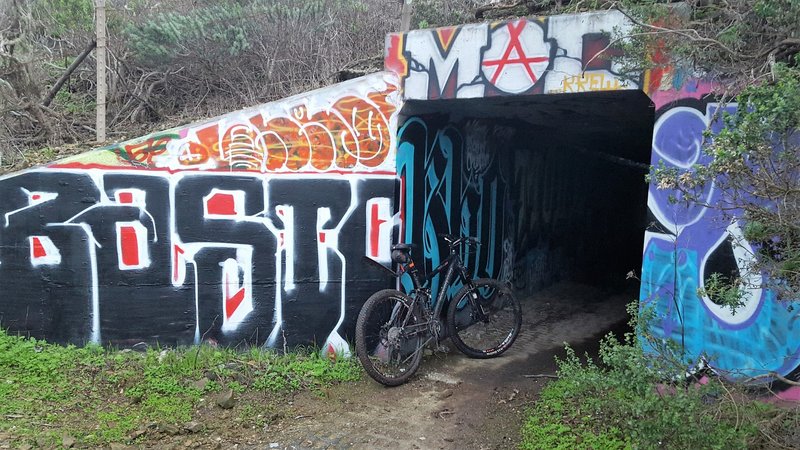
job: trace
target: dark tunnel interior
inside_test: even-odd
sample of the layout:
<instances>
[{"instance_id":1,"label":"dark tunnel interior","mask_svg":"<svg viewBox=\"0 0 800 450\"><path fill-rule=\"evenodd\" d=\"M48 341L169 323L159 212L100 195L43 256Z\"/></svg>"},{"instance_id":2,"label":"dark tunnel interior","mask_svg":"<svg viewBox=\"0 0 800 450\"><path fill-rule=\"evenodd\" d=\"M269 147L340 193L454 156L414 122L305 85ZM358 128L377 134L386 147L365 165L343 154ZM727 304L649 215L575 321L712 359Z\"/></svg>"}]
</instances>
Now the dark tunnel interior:
<instances>
[{"instance_id":1,"label":"dark tunnel interior","mask_svg":"<svg viewBox=\"0 0 800 450\"><path fill-rule=\"evenodd\" d=\"M398 146L398 171L407 178L412 171L413 199L405 208L422 224L405 237L426 243L426 256L445 250L426 241L426 229L474 235L493 244L470 262L480 275L501 276L511 280L516 288L531 293L560 281L583 283L611 290L636 290L635 280L625 280L629 270L639 273L647 214L647 185L644 178L649 164L655 107L642 91L616 91L610 92L408 102L401 113Z\"/></svg>"}]
</instances>

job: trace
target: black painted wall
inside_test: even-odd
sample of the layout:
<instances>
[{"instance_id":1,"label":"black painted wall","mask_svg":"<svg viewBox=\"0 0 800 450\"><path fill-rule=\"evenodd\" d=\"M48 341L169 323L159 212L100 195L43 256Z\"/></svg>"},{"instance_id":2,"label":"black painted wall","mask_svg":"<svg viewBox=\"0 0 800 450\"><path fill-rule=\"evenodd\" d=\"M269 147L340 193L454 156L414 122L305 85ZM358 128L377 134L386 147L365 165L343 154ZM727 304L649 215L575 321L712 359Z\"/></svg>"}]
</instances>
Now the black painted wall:
<instances>
[{"instance_id":1,"label":"black painted wall","mask_svg":"<svg viewBox=\"0 0 800 450\"><path fill-rule=\"evenodd\" d=\"M172 174L155 171L96 171L41 169L0 180L0 210L6 217L0 232L0 285L4 289L0 310L0 326L14 332L63 343L94 342L124 346L143 342L170 345L214 341L222 345L264 345L278 347L308 344L342 343L351 338L359 307L371 293L389 286L392 281L365 263L371 218L367 203L376 198L389 205L385 212L390 215L397 182L392 176L270 177L260 175ZM131 270L123 266L120 224L132 224L142 227L143 250L138 254L142 267ZM242 197L234 216L215 216L205 201L219 191ZM134 192L135 200L119 198L119 192ZM381 218L391 228L391 223L390 216ZM287 283L288 273L293 272L293 283Z\"/></svg>"}]
</instances>

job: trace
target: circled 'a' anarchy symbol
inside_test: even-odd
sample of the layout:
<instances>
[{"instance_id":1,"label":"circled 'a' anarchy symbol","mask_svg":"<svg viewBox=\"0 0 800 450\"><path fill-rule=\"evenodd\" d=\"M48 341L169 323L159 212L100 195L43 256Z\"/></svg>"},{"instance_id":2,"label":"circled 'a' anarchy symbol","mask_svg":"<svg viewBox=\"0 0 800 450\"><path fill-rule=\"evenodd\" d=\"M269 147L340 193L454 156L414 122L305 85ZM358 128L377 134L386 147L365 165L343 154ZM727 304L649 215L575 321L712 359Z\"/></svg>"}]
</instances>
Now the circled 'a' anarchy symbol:
<instances>
[{"instance_id":1,"label":"circled 'a' anarchy symbol","mask_svg":"<svg viewBox=\"0 0 800 450\"><path fill-rule=\"evenodd\" d=\"M529 89L540 79L543 72L547 69L550 60L549 56L550 44L544 40L544 33L541 27L536 23L522 19L515 22L510 22L492 32L492 43L483 55L482 68L485 78L492 84L503 91L511 93L520 93Z\"/></svg>"}]
</instances>

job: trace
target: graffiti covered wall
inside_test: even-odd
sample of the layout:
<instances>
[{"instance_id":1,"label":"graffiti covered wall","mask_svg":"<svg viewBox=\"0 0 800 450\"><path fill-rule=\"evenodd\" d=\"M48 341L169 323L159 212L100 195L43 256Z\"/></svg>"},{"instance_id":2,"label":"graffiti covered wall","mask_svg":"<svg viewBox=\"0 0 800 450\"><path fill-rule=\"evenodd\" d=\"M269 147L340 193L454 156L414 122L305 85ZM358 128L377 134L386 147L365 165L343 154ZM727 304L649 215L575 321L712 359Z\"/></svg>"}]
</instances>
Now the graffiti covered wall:
<instances>
[{"instance_id":1,"label":"graffiti covered wall","mask_svg":"<svg viewBox=\"0 0 800 450\"><path fill-rule=\"evenodd\" d=\"M641 89L642 84L649 84L649 74L636 74L632 77L622 77L620 65L610 58L620 54L610 46L612 29L623 33L632 26L619 11L602 12L521 19L505 22L486 23L417 31L404 34L390 34L387 38L386 69L397 73L401 76L404 99L472 98L504 95L573 93L627 89Z\"/></svg>"},{"instance_id":2,"label":"graffiti covered wall","mask_svg":"<svg viewBox=\"0 0 800 450\"><path fill-rule=\"evenodd\" d=\"M630 159L616 138L596 138L596 147L578 155L564 152L574 143L538 131L519 117L520 109L481 118L454 109L408 115L398 124L399 109L417 99L430 103L517 96L562 97L637 90L647 93L657 111L650 162L686 167L701 160L702 129L719 127L710 84L692 78L654 51L655 69L624 75L611 35L632 28L618 10L442 28L387 35L385 72L201 123L159 133L1 179L0 281L7 293L0 305L0 326L56 341L131 344L138 342L248 344L278 346L312 342L341 351L364 298L391 282L362 264L363 255L386 262L393 235L423 246L428 269L443 257L437 232L479 236L485 245L467 256L479 276L497 276L533 290L568 271L591 273L593 266L619 271L606 261L619 259L612 243L636 232L622 224L604 221L596 212L613 212L613 198L636 202L634 193L621 191L631 180L620 174L605 190L589 190L576 177L597 177L611 166L585 155L607 153ZM645 236L640 299L655 306L660 317L654 332L682 342L694 359L703 356L721 370L745 369L730 376L747 376L772 371L787 375L799 365L800 339L792 314L767 291L753 290L746 306L735 315L696 293L710 272L736 270L747 249L736 244L741 225L724 222L708 210L671 205L668 194L650 185L647 203L652 224ZM560 138L586 134L591 116L562 129ZM625 133L628 122L608 123L609 132ZM546 105L528 105L529 110L548 110ZM469 105L480 112L488 102Z\"/></svg>"},{"instance_id":3,"label":"graffiti covered wall","mask_svg":"<svg viewBox=\"0 0 800 450\"><path fill-rule=\"evenodd\" d=\"M129 345L142 341L179 344L213 341L229 346L243 342L274 347L312 342L340 352L348 349L345 339L366 296L390 283L361 262L364 255L386 262L394 225L395 161L396 82L392 74L378 74L272 104L230 114L214 120L142 138L1 179L0 207L5 217L0 236L0 284L15 294L2 304L2 326L59 342L93 342Z\"/></svg>"},{"instance_id":4,"label":"graffiti covered wall","mask_svg":"<svg viewBox=\"0 0 800 450\"><path fill-rule=\"evenodd\" d=\"M651 185L648 204L654 220L645 238L641 293L642 302L655 308L658 318L653 328L656 335L685 345L689 355L697 360L704 358L713 366L736 378L758 377L771 372L788 374L800 366L800 326L796 314L784 303L776 301L773 292L755 287L761 284L760 274L746 274L744 305L734 312L705 295L698 295L698 290L713 273L737 276L742 275L755 250L742 238L742 223L727 220L719 210L669 201L671 196L680 198L680 194ZM686 98L662 108L658 113L652 147L652 165L662 164L669 167L687 168L707 160L708 156L702 153L703 131L709 128L714 134L722 128L721 112L735 113L737 104L723 106L714 102L711 96L700 98ZM711 183L704 191L704 201L714 205L726 201Z\"/></svg>"},{"instance_id":5,"label":"graffiti covered wall","mask_svg":"<svg viewBox=\"0 0 800 450\"><path fill-rule=\"evenodd\" d=\"M548 197L569 196L569 177L552 177L558 169L551 161L565 156L556 152L557 142L535 146L524 144L516 148L525 150L514 163L511 152L497 153L515 132L531 127L529 123L511 122L517 113L508 110L508 116L484 123L447 124L447 120L415 117L403 121L399 130L398 172L404 177L406 198L411 199L403 208L407 222L423 225L405 229L405 239L422 243L429 266L436 266L446 249L437 245L436 233L443 228L452 233L480 235L489 247L472 255L481 275L493 275L515 280L517 285L532 289L549 283L563 273L567 258L548 247L556 242L549 218L536 221L556 210ZM399 33L387 35L385 67L400 76L402 96L407 100L447 100L535 94L555 94L635 90L649 81L649 73L623 78L617 63L607 57L618 53L610 48L612 29L624 30L630 27L619 11L525 19ZM510 199L513 195L524 207L531 206L532 216L519 219L520 212ZM546 208L536 208L524 202L530 199L540 200ZM527 142L542 142L543 135L526 135ZM534 178L542 169L549 171L548 177ZM481 109L480 103L464 107L468 117L470 108ZM525 195L538 184L539 193ZM504 175L498 168L504 164L509 167ZM570 209L565 203L565 209L577 214L578 208ZM512 167L528 167L514 173Z\"/></svg>"},{"instance_id":6,"label":"graffiti covered wall","mask_svg":"<svg viewBox=\"0 0 800 450\"><path fill-rule=\"evenodd\" d=\"M425 273L430 272L447 258L449 250L438 234L445 233L454 235L479 237L483 245L473 249L466 246L463 250L465 263L476 271L473 275L480 277L509 277L502 272L511 270L513 262L504 259L511 244L505 238L510 193L505 179L511 159L500 157L501 144L503 129L490 123L471 122L467 131L463 124L450 124L445 116L433 117L416 117L406 120L398 133L398 173L401 178L401 207L404 214L404 238L406 242L420 243L425 257ZM435 280L432 288L435 293L439 280Z\"/></svg>"},{"instance_id":7,"label":"graffiti covered wall","mask_svg":"<svg viewBox=\"0 0 800 450\"><path fill-rule=\"evenodd\" d=\"M625 74L612 57L620 55L610 44L612 34L628 31L632 26L620 12L610 11L581 14L522 19L387 35L385 67L400 76L402 96L408 100L436 100L543 94L549 95L622 90L641 90L649 96L658 112L652 139L652 162L687 168L703 158L701 147L703 129L719 130L720 125L710 83L687 76L689 72L672 65L657 48L653 50L653 60L659 66L641 73ZM740 224L727 222L710 210L699 208L679 208L667 200L676 193L661 191L650 185L648 199L651 226L646 234L640 298L644 304L654 305L660 318L653 330L657 335L675 340L685 346L688 356L696 360L702 357L731 378L744 378L776 372L786 376L800 366L800 335L794 315L769 292L752 288L745 307L734 314L696 292L711 272L729 273L737 271L749 249L736 243L741 235ZM449 149L436 142L459 142L447 127L428 132L428 152L423 167L417 158L418 176L428 176L432 167L438 175L426 178L428 189L422 201L434 204L429 216L443 203L456 205L446 218L451 228L460 226L456 188L451 193L441 187L450 185L449 174L469 166L448 154ZM407 132L423 126L410 121L400 127L401 149ZM507 242L509 227L495 225L494 236ZM523 265L519 249L510 244L516 267ZM710 186L707 200L714 202L718 194ZM494 197L485 196L482 204L491 208Z\"/></svg>"}]
</instances>

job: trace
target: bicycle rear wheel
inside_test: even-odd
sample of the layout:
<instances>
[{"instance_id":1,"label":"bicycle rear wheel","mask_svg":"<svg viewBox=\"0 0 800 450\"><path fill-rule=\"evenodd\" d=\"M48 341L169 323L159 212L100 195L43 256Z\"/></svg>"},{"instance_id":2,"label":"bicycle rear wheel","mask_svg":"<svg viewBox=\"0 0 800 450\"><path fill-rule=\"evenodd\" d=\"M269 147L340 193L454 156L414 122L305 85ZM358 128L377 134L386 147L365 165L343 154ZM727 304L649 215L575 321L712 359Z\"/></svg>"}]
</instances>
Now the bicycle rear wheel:
<instances>
[{"instance_id":1,"label":"bicycle rear wheel","mask_svg":"<svg viewBox=\"0 0 800 450\"><path fill-rule=\"evenodd\" d=\"M414 300L398 290L386 289L373 294L364 304L357 319L356 330L356 351L361 364L370 376L378 382L387 386L397 386L407 381L418 369L422 356L422 351L424 326L423 319L418 311L412 310Z\"/></svg>"},{"instance_id":2,"label":"bicycle rear wheel","mask_svg":"<svg viewBox=\"0 0 800 450\"><path fill-rule=\"evenodd\" d=\"M522 317L520 303L505 284L493 279L477 279L472 282L474 288L465 285L451 300L447 314L447 325L452 342L463 353L472 358L489 358L499 356L511 347L520 332Z\"/></svg>"}]
</instances>

